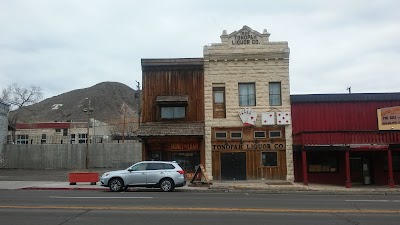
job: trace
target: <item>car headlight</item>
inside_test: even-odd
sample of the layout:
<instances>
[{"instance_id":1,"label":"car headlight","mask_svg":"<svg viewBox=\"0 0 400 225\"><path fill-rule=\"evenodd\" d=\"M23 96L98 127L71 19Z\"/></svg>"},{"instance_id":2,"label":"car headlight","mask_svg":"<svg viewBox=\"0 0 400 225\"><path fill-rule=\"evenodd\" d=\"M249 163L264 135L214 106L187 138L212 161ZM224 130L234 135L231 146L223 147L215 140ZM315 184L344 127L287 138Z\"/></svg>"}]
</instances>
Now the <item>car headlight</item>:
<instances>
[{"instance_id":1,"label":"car headlight","mask_svg":"<svg viewBox=\"0 0 400 225\"><path fill-rule=\"evenodd\" d=\"M109 175L109 173L107 172L103 174L102 177L105 177Z\"/></svg>"}]
</instances>

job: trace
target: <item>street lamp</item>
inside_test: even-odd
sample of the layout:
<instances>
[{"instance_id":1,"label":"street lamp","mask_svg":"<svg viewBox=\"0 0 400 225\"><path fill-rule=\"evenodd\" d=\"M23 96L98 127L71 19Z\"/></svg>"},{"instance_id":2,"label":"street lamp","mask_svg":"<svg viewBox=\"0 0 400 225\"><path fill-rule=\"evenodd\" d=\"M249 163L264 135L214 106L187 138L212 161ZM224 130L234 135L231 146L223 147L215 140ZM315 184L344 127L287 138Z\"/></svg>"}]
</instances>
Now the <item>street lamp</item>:
<instances>
[{"instance_id":1,"label":"street lamp","mask_svg":"<svg viewBox=\"0 0 400 225\"><path fill-rule=\"evenodd\" d=\"M86 98L87 101L88 99L88 107L83 109L83 112L85 112L87 116L87 125L86 148L86 164L85 162L86 169L88 169L89 159L88 155L89 147L89 132L90 116L93 111L94 111L92 107L91 109L90 103L91 103L89 98Z\"/></svg>"}]
</instances>

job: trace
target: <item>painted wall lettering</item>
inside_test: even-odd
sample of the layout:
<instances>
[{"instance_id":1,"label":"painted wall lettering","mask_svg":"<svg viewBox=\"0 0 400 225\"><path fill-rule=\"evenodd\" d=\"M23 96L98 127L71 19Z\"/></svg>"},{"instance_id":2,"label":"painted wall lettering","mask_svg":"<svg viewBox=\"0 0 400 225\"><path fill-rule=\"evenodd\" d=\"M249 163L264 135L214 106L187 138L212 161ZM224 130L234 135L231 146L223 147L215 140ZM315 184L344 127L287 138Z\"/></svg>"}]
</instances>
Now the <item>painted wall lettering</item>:
<instances>
[{"instance_id":1,"label":"painted wall lettering","mask_svg":"<svg viewBox=\"0 0 400 225\"><path fill-rule=\"evenodd\" d=\"M250 33L249 31L243 31L235 35L234 34L232 41L232 45L251 45L260 44L260 42L255 34Z\"/></svg>"}]
</instances>

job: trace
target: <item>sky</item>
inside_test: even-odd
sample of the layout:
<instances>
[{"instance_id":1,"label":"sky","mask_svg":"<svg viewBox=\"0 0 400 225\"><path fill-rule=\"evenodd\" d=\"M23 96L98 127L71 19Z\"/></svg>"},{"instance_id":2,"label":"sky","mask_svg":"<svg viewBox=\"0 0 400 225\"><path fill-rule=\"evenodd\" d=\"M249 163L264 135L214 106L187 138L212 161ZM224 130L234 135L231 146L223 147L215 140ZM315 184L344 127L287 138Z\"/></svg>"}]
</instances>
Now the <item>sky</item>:
<instances>
[{"instance_id":1,"label":"sky","mask_svg":"<svg viewBox=\"0 0 400 225\"><path fill-rule=\"evenodd\" d=\"M141 58L180 58L203 57L203 46L221 42L220 37L224 29L229 34L240 29L245 25L261 33L266 29L271 34L270 41L287 41L290 48L290 56L289 69L291 94L348 93L348 87L355 93L400 92L400 0L338 0L334 1L316 0L282 0L278 1L262 0L243 1L175 0L145 1L118 0L0 0L0 89L14 82L23 87L40 86L46 99L72 90L90 87L102 82L111 81L119 82L136 89L137 82L141 83Z\"/></svg>"}]
</instances>

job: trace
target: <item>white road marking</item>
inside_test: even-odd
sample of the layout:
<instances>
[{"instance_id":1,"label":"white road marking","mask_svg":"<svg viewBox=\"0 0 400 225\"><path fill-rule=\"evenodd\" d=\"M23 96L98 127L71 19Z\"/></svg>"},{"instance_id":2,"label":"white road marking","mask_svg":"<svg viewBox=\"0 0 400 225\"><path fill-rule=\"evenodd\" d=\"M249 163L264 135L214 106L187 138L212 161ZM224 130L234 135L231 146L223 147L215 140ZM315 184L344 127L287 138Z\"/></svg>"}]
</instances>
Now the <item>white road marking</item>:
<instances>
[{"instance_id":1,"label":"white road marking","mask_svg":"<svg viewBox=\"0 0 400 225\"><path fill-rule=\"evenodd\" d=\"M50 196L50 198L54 198L67 199L153 199L153 197L73 197L57 196Z\"/></svg>"},{"instance_id":2,"label":"white road marking","mask_svg":"<svg viewBox=\"0 0 400 225\"><path fill-rule=\"evenodd\" d=\"M344 200L347 202L400 202L400 200Z\"/></svg>"}]
</instances>

